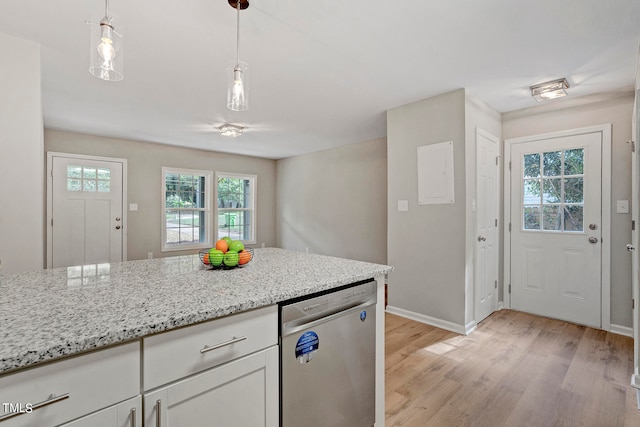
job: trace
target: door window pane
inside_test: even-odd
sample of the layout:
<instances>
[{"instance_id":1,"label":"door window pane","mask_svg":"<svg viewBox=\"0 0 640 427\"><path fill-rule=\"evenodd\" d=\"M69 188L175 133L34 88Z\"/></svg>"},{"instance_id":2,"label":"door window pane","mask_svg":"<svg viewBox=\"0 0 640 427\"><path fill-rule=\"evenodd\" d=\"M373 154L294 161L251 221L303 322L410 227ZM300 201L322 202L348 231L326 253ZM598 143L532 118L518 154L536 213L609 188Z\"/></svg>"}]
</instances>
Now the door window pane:
<instances>
[{"instance_id":1,"label":"door window pane","mask_svg":"<svg viewBox=\"0 0 640 427\"><path fill-rule=\"evenodd\" d=\"M528 154L524 155L524 178L536 178L540 176L540 153L534 153L532 154Z\"/></svg>"},{"instance_id":2,"label":"door window pane","mask_svg":"<svg viewBox=\"0 0 640 427\"><path fill-rule=\"evenodd\" d=\"M555 151L553 152L549 152L543 153L543 176L560 176L562 169L562 151Z\"/></svg>"},{"instance_id":3,"label":"door window pane","mask_svg":"<svg viewBox=\"0 0 640 427\"><path fill-rule=\"evenodd\" d=\"M565 206L564 219L564 231L577 231L581 232L584 231L583 210L583 205L572 205L570 206Z\"/></svg>"},{"instance_id":4,"label":"door window pane","mask_svg":"<svg viewBox=\"0 0 640 427\"><path fill-rule=\"evenodd\" d=\"M579 149L565 150L565 161L564 159L565 167L564 175L574 175L583 174L584 154L584 147Z\"/></svg>"},{"instance_id":5,"label":"door window pane","mask_svg":"<svg viewBox=\"0 0 640 427\"><path fill-rule=\"evenodd\" d=\"M523 198L522 202L523 216L523 230L529 230L571 232L583 232L584 198L584 148L575 148L570 150L523 154L523 174L522 178Z\"/></svg>"},{"instance_id":6,"label":"door window pane","mask_svg":"<svg viewBox=\"0 0 640 427\"><path fill-rule=\"evenodd\" d=\"M561 209L559 205L548 205L542 207L543 226L543 230L551 230L555 231L562 230L562 213Z\"/></svg>"},{"instance_id":7,"label":"door window pane","mask_svg":"<svg viewBox=\"0 0 640 427\"><path fill-rule=\"evenodd\" d=\"M561 179L552 178L554 179L543 179L543 204L554 203L560 203L562 198Z\"/></svg>"},{"instance_id":8,"label":"door window pane","mask_svg":"<svg viewBox=\"0 0 640 427\"><path fill-rule=\"evenodd\" d=\"M565 203L584 203L583 182L583 178L581 177L579 178L565 178L565 184L564 188L565 194Z\"/></svg>"},{"instance_id":9,"label":"door window pane","mask_svg":"<svg viewBox=\"0 0 640 427\"><path fill-rule=\"evenodd\" d=\"M525 206L523 209L523 228L526 230L540 230L540 206Z\"/></svg>"}]
</instances>

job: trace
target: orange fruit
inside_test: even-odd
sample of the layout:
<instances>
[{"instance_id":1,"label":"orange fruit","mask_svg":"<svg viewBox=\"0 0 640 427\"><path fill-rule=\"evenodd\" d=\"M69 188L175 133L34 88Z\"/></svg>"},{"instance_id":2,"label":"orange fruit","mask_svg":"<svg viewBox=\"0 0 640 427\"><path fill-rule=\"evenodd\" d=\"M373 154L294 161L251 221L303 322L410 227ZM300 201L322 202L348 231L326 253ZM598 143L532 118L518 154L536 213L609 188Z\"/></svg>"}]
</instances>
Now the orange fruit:
<instances>
[{"instance_id":1,"label":"orange fruit","mask_svg":"<svg viewBox=\"0 0 640 427\"><path fill-rule=\"evenodd\" d=\"M216 249L221 251L225 254L228 250L228 244L226 240L222 239L221 239L217 241L215 247Z\"/></svg>"},{"instance_id":2,"label":"orange fruit","mask_svg":"<svg viewBox=\"0 0 640 427\"><path fill-rule=\"evenodd\" d=\"M239 265L243 265L249 262L252 258L251 252L247 251L240 251L238 255L239 258L238 263Z\"/></svg>"},{"instance_id":3,"label":"orange fruit","mask_svg":"<svg viewBox=\"0 0 640 427\"><path fill-rule=\"evenodd\" d=\"M209 257L209 253L205 253L203 257L203 262L205 265L209 265L210 264Z\"/></svg>"}]
</instances>

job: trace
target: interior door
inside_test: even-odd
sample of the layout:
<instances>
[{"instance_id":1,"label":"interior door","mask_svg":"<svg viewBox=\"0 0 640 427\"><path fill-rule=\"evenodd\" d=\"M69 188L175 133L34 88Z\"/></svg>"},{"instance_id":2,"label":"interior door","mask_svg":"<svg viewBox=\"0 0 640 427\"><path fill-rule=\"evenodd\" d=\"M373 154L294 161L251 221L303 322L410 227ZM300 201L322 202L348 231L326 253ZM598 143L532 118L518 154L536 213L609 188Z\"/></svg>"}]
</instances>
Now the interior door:
<instances>
[{"instance_id":1,"label":"interior door","mask_svg":"<svg viewBox=\"0 0 640 427\"><path fill-rule=\"evenodd\" d=\"M602 132L587 133L514 143L511 147L511 286L511 308L599 328L601 324L602 188L602 167L601 162Z\"/></svg>"},{"instance_id":2,"label":"interior door","mask_svg":"<svg viewBox=\"0 0 640 427\"><path fill-rule=\"evenodd\" d=\"M61 267L123 261L123 163L119 161L98 160L80 157L69 157L61 155L51 155L50 177L51 206L49 222L51 242L48 247L50 251L48 258L50 267Z\"/></svg>"},{"instance_id":3,"label":"interior door","mask_svg":"<svg viewBox=\"0 0 640 427\"><path fill-rule=\"evenodd\" d=\"M476 132L476 232L475 299L475 321L479 322L495 311L497 304L498 258L498 190L498 138L479 129Z\"/></svg>"}]
</instances>

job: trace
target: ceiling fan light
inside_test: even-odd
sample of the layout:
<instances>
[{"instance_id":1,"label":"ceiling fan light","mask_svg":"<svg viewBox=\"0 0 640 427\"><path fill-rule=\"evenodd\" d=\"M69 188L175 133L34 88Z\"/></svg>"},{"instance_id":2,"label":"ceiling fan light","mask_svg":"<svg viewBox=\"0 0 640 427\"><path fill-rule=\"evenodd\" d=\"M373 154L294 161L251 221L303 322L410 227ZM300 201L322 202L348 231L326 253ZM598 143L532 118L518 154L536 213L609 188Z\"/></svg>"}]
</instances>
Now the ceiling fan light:
<instances>
[{"instance_id":1,"label":"ceiling fan light","mask_svg":"<svg viewBox=\"0 0 640 427\"><path fill-rule=\"evenodd\" d=\"M242 135L244 131L245 127L239 125L229 124L224 124L218 128L222 136L236 137Z\"/></svg>"},{"instance_id":2,"label":"ceiling fan light","mask_svg":"<svg viewBox=\"0 0 640 427\"><path fill-rule=\"evenodd\" d=\"M566 89L570 88L568 81L564 78L555 80L534 85L530 86L531 94L534 99L539 102L547 100L559 98L567 95Z\"/></svg>"}]
</instances>

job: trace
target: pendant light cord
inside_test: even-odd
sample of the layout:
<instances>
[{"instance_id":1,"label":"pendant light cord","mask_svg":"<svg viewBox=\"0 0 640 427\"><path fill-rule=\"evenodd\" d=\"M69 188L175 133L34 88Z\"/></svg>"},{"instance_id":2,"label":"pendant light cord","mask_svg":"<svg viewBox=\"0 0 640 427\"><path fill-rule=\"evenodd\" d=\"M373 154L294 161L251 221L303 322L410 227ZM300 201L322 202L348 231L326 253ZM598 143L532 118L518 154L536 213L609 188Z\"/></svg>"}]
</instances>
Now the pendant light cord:
<instances>
[{"instance_id":1,"label":"pendant light cord","mask_svg":"<svg viewBox=\"0 0 640 427\"><path fill-rule=\"evenodd\" d=\"M105 16L108 17L109 17L109 0L105 0Z\"/></svg>"},{"instance_id":2,"label":"pendant light cord","mask_svg":"<svg viewBox=\"0 0 640 427\"><path fill-rule=\"evenodd\" d=\"M236 6L237 12L237 60L236 62L237 66L240 62L239 55L239 46L240 32L239 28L240 24L240 12L241 0L237 0L237 8Z\"/></svg>"}]
</instances>

